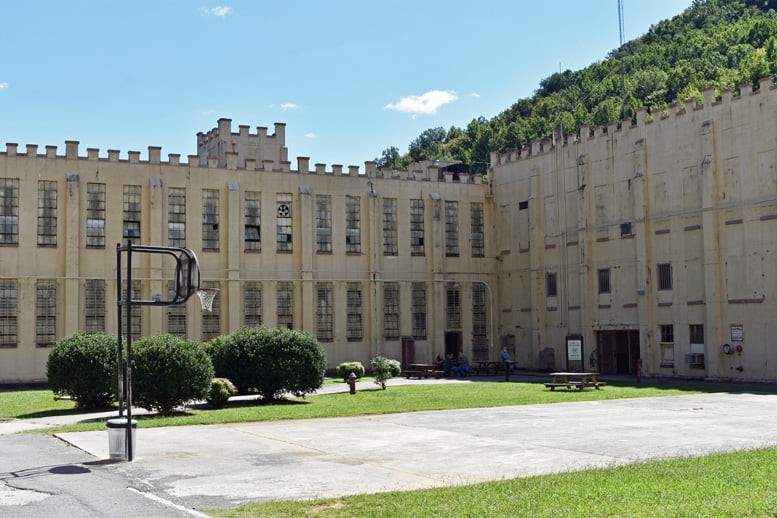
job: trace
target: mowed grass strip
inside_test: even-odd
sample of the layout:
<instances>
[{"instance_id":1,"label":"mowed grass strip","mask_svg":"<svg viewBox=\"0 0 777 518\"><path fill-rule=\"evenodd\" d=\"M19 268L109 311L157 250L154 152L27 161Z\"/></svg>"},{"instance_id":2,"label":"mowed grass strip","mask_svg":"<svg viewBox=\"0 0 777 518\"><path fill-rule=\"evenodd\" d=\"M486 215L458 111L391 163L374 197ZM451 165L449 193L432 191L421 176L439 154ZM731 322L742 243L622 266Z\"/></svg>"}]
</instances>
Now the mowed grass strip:
<instances>
[{"instance_id":1,"label":"mowed grass strip","mask_svg":"<svg viewBox=\"0 0 777 518\"><path fill-rule=\"evenodd\" d=\"M373 517L399 516L416 517L436 516L457 517L651 517L777 517L777 448L635 464L610 468L515 479L473 485L404 492L394 492L309 501L287 501L245 505L238 508L206 511L210 516L224 518L269 517L341 517L350 516Z\"/></svg>"}]
</instances>

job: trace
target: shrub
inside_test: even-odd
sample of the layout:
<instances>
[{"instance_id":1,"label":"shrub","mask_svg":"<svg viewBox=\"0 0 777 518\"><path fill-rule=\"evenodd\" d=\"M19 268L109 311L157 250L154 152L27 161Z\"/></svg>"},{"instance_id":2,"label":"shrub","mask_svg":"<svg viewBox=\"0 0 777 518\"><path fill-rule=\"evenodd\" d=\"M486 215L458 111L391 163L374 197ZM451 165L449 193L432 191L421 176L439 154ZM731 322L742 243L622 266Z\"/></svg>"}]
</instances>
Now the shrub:
<instances>
[{"instance_id":1,"label":"shrub","mask_svg":"<svg viewBox=\"0 0 777 518\"><path fill-rule=\"evenodd\" d=\"M213 367L210 359L200 344L194 341L170 335L143 337L133 342L133 354L132 363L133 373L132 386L134 403L144 408L157 410L163 414L171 414L175 408L191 400L205 399L210 391L213 375Z\"/></svg>"},{"instance_id":2,"label":"shrub","mask_svg":"<svg viewBox=\"0 0 777 518\"><path fill-rule=\"evenodd\" d=\"M226 404L230 397L237 394L237 390L230 380L225 378L213 378L209 392L205 400L214 408L221 408Z\"/></svg>"},{"instance_id":3,"label":"shrub","mask_svg":"<svg viewBox=\"0 0 777 518\"><path fill-rule=\"evenodd\" d=\"M339 377L346 381L351 373L355 374L358 379L364 377L365 369L363 365L359 362L346 362L338 365L336 369L337 375Z\"/></svg>"},{"instance_id":4,"label":"shrub","mask_svg":"<svg viewBox=\"0 0 777 518\"><path fill-rule=\"evenodd\" d=\"M117 337L103 334L89 334L78 333L58 340L48 357L47 364L47 375L49 387L56 394L66 394L72 398L80 408L89 409L105 408L116 398L117 386Z\"/></svg>"},{"instance_id":5,"label":"shrub","mask_svg":"<svg viewBox=\"0 0 777 518\"><path fill-rule=\"evenodd\" d=\"M386 380L401 375L401 366L399 361L379 356L377 356L371 360L371 366L375 379L375 383L381 386L385 391L386 387Z\"/></svg>"},{"instance_id":6,"label":"shrub","mask_svg":"<svg viewBox=\"0 0 777 518\"><path fill-rule=\"evenodd\" d=\"M256 378L261 369L261 358L259 354L259 348L255 346L255 342L252 338L252 334L241 329L230 335L222 335L204 344L205 350L211 359L216 376L229 379L234 385L240 394L244 394L256 386Z\"/></svg>"}]
</instances>

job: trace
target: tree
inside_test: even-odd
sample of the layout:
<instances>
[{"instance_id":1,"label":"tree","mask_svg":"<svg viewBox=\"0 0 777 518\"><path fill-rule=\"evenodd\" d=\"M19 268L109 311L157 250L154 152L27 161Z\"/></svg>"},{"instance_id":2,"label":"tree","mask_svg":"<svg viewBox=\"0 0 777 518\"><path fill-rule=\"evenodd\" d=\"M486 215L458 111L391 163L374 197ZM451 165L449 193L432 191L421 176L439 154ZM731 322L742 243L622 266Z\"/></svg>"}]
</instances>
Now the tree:
<instances>
[{"instance_id":1,"label":"tree","mask_svg":"<svg viewBox=\"0 0 777 518\"><path fill-rule=\"evenodd\" d=\"M388 148L383 150L380 158L375 159L378 169L397 169L401 168L401 155L398 148L394 146Z\"/></svg>"},{"instance_id":2,"label":"tree","mask_svg":"<svg viewBox=\"0 0 777 518\"><path fill-rule=\"evenodd\" d=\"M441 158L440 149L445 140L447 133L445 129L440 127L425 130L409 145L409 154L414 162L419 162L423 160L432 160Z\"/></svg>"}]
</instances>

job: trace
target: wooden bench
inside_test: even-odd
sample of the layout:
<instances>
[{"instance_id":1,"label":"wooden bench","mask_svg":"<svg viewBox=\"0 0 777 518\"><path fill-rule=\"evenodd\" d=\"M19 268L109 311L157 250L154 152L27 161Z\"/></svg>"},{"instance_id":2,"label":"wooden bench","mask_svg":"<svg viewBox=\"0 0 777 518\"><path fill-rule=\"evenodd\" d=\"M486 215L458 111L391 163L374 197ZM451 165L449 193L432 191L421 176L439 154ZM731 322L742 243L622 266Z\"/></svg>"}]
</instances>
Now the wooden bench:
<instances>
[{"instance_id":1,"label":"wooden bench","mask_svg":"<svg viewBox=\"0 0 777 518\"><path fill-rule=\"evenodd\" d=\"M606 382L596 380L597 373L593 373L585 372L581 373L563 372L550 373L553 381L544 383L545 387L552 391L559 387L566 388L569 390L575 388L581 391L588 387L593 387L598 390L602 386L606 385Z\"/></svg>"},{"instance_id":2,"label":"wooden bench","mask_svg":"<svg viewBox=\"0 0 777 518\"><path fill-rule=\"evenodd\" d=\"M421 379L424 378L439 378L443 376L444 372L436 367L438 366L431 364L410 364L400 375L409 379L413 377Z\"/></svg>"}]
</instances>

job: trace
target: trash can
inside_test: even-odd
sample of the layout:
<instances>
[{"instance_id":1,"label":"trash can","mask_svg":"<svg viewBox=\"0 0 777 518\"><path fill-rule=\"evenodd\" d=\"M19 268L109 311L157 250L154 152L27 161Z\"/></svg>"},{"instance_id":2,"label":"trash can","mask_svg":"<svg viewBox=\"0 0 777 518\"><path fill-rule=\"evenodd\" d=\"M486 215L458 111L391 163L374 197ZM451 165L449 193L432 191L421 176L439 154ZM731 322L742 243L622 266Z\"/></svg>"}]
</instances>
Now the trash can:
<instances>
[{"instance_id":1,"label":"trash can","mask_svg":"<svg viewBox=\"0 0 777 518\"><path fill-rule=\"evenodd\" d=\"M109 419L107 423L109 446L109 456L110 460L128 460L127 450L126 439L127 417ZM137 421L133 419L131 422L131 437L133 448L133 456L137 449L136 435Z\"/></svg>"}]
</instances>

